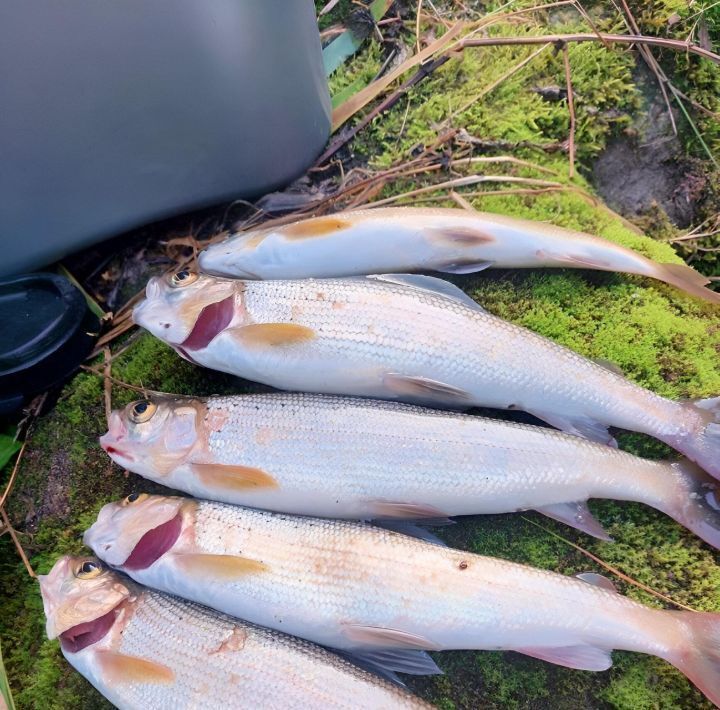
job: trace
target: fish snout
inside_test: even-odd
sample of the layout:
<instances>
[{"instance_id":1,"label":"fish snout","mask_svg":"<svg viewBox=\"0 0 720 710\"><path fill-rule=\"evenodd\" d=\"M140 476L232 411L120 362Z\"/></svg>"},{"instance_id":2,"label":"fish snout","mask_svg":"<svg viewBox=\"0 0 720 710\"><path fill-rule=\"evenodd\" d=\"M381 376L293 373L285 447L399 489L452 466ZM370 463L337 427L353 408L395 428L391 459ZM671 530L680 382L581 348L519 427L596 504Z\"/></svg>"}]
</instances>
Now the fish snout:
<instances>
[{"instance_id":1,"label":"fish snout","mask_svg":"<svg viewBox=\"0 0 720 710\"><path fill-rule=\"evenodd\" d=\"M110 456L114 459L121 457L128 460L134 459L124 448L122 445L127 436L128 430L120 414L116 411L112 411L108 419L108 432L99 437L99 442L102 449Z\"/></svg>"},{"instance_id":2,"label":"fish snout","mask_svg":"<svg viewBox=\"0 0 720 710\"><path fill-rule=\"evenodd\" d=\"M152 300L159 297L161 293L161 289L160 280L158 277L151 277L148 282L146 288L146 300Z\"/></svg>"},{"instance_id":3,"label":"fish snout","mask_svg":"<svg viewBox=\"0 0 720 710\"><path fill-rule=\"evenodd\" d=\"M111 503L103 507L99 512L97 520L86 530L83 536L83 542L88 547L101 559L111 565L120 565L125 560L121 551L118 555L117 544L117 526L112 518L115 504Z\"/></svg>"}]
</instances>

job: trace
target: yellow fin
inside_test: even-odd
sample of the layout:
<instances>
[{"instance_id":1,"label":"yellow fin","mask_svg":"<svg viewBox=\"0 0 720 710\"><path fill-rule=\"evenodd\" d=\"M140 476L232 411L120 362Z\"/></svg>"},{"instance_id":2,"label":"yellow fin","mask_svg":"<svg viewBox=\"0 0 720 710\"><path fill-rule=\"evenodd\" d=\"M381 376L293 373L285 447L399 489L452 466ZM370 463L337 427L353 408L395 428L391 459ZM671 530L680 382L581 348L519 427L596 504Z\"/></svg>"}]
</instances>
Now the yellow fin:
<instances>
[{"instance_id":1,"label":"yellow fin","mask_svg":"<svg viewBox=\"0 0 720 710\"><path fill-rule=\"evenodd\" d=\"M169 684L174 682L175 675L172 669L164 665L139 657L127 655L111 651L97 651L97 659L104 678L108 684L131 683L152 683Z\"/></svg>"},{"instance_id":2,"label":"yellow fin","mask_svg":"<svg viewBox=\"0 0 720 710\"><path fill-rule=\"evenodd\" d=\"M278 482L272 476L261 469L257 468L238 465L231 465L208 463L192 463L191 468L204 485L213 488L232 491L260 488L279 488Z\"/></svg>"},{"instance_id":3,"label":"yellow fin","mask_svg":"<svg viewBox=\"0 0 720 710\"><path fill-rule=\"evenodd\" d=\"M254 346L278 346L295 344L308 341L316 337L315 331L308 327L290 323L268 323L264 324L254 324L227 330L245 345Z\"/></svg>"},{"instance_id":4,"label":"yellow fin","mask_svg":"<svg viewBox=\"0 0 720 710\"><path fill-rule=\"evenodd\" d=\"M331 216L329 217L321 217L299 221L278 229L286 238L295 240L325 236L351 227L352 223L346 220Z\"/></svg>"},{"instance_id":5,"label":"yellow fin","mask_svg":"<svg viewBox=\"0 0 720 710\"><path fill-rule=\"evenodd\" d=\"M247 558L231 555L189 554L173 554L172 558L177 567L183 571L192 575L207 577L227 581L243 577L249 574L258 573L267 570L267 566L261 562Z\"/></svg>"}]
</instances>

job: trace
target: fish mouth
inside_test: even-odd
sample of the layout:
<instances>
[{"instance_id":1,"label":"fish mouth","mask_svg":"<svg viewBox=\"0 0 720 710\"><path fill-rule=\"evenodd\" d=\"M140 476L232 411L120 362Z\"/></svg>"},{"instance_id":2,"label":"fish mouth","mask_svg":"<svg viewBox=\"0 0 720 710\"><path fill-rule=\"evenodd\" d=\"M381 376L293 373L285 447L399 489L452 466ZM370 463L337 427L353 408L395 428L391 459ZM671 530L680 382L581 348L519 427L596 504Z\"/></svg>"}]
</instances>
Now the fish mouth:
<instances>
[{"instance_id":1,"label":"fish mouth","mask_svg":"<svg viewBox=\"0 0 720 710\"><path fill-rule=\"evenodd\" d=\"M212 340L230 324L234 314L234 296L229 296L222 300L205 306L200 313L190 333L184 341L178 345L184 350L199 350L207 347Z\"/></svg>"},{"instance_id":2,"label":"fish mouth","mask_svg":"<svg viewBox=\"0 0 720 710\"><path fill-rule=\"evenodd\" d=\"M126 570L137 571L148 568L173 547L182 532L182 513L178 512L173 518L150 530L141 537L121 567Z\"/></svg>"},{"instance_id":3,"label":"fish mouth","mask_svg":"<svg viewBox=\"0 0 720 710\"><path fill-rule=\"evenodd\" d=\"M132 455L105 442L103 442L101 438L100 442L101 448L110 456L115 459L119 458L124 459L132 463L135 459Z\"/></svg>"},{"instance_id":4,"label":"fish mouth","mask_svg":"<svg viewBox=\"0 0 720 710\"><path fill-rule=\"evenodd\" d=\"M112 627L123 603L121 602L109 612L91 621L78 624L63 632L59 636L59 640L63 650L70 653L76 653L104 638Z\"/></svg>"}]
</instances>

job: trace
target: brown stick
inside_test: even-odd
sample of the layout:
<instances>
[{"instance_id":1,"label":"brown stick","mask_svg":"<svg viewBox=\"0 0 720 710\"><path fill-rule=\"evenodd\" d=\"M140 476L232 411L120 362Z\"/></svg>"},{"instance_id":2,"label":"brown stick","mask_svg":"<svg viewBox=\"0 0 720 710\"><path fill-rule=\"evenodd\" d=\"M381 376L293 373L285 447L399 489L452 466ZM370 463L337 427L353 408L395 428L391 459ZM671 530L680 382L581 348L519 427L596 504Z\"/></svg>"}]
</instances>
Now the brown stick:
<instances>
[{"instance_id":1,"label":"brown stick","mask_svg":"<svg viewBox=\"0 0 720 710\"><path fill-rule=\"evenodd\" d=\"M569 177L573 178L575 174L575 140L576 118L574 107L573 87L572 87L568 45L564 43L563 48L563 59L565 74L568 106L570 118L568 145L569 171Z\"/></svg>"},{"instance_id":2,"label":"brown stick","mask_svg":"<svg viewBox=\"0 0 720 710\"><path fill-rule=\"evenodd\" d=\"M2 519L5 529L0 528L0 532L9 532L17 551L21 558L29 574L32 578L36 578L37 576L30 564L23 548L18 539L16 532L11 524L6 512L3 507L0 506L0 516Z\"/></svg>"},{"instance_id":3,"label":"brown stick","mask_svg":"<svg viewBox=\"0 0 720 710\"><path fill-rule=\"evenodd\" d=\"M591 34L580 33L576 34L564 34L512 37L490 37L460 40L458 44L461 48L505 45L518 45L571 42L605 41L611 44L635 44L664 47L678 51L687 52L708 59L716 64L720 64L720 56L697 45L686 41L640 35Z\"/></svg>"}]
</instances>

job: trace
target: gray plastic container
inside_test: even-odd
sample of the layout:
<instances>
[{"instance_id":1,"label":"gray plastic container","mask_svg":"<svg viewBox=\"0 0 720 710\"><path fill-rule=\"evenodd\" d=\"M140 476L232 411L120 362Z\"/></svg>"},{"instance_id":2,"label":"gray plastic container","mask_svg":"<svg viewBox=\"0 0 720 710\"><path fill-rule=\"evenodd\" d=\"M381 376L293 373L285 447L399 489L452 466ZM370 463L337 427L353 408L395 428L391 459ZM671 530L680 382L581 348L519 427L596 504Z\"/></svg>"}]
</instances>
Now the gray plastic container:
<instances>
[{"instance_id":1,"label":"gray plastic container","mask_svg":"<svg viewBox=\"0 0 720 710\"><path fill-rule=\"evenodd\" d=\"M327 140L330 127L330 105L313 2L304 0L2 0L0 10L0 275L37 268L85 245L157 219L205 205L255 196L283 185L303 173Z\"/></svg>"}]
</instances>

